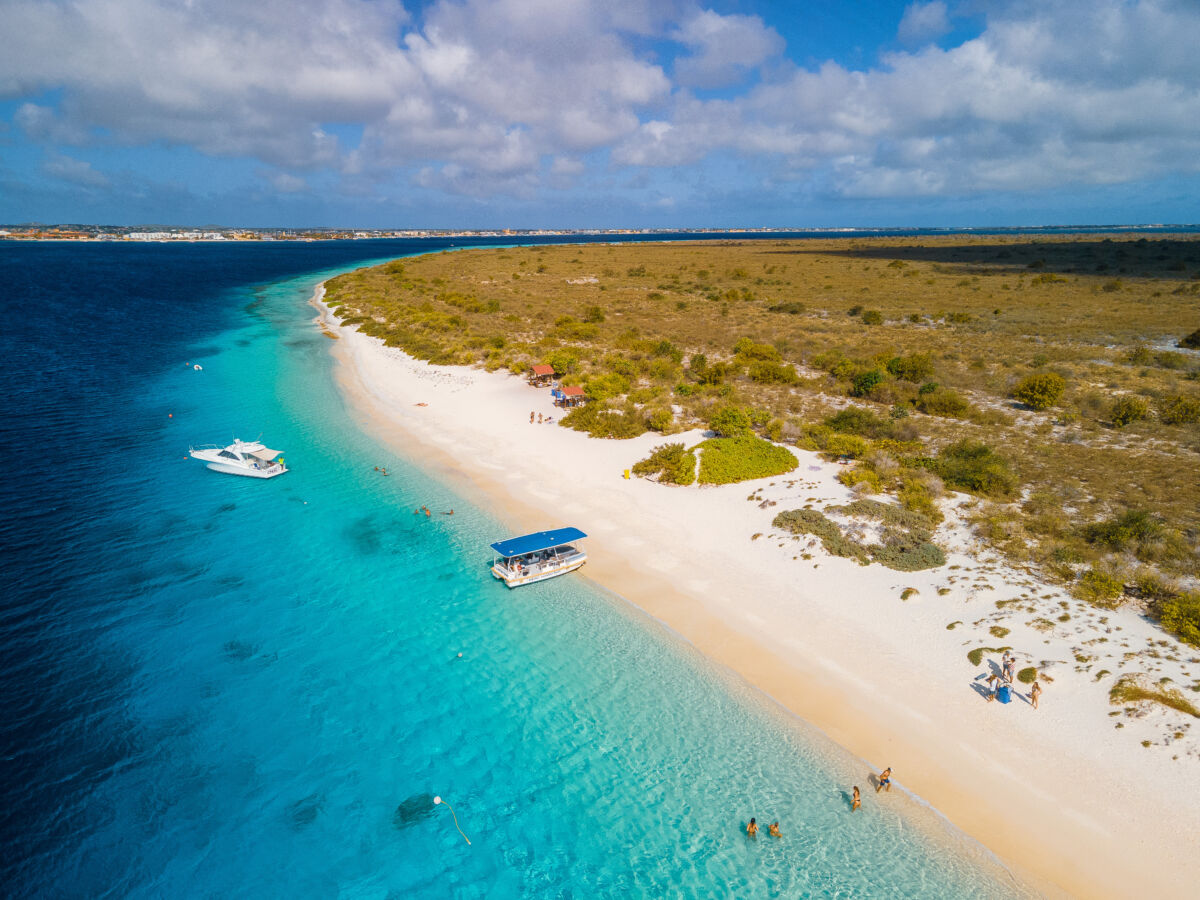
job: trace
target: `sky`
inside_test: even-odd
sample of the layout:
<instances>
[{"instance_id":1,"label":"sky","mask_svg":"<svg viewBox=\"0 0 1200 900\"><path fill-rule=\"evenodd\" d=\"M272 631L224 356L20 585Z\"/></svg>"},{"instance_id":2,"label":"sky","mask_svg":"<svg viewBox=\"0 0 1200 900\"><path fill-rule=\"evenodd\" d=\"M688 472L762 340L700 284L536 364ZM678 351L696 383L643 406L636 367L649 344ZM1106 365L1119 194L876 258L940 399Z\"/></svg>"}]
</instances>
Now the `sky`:
<instances>
[{"instance_id":1,"label":"sky","mask_svg":"<svg viewBox=\"0 0 1200 900\"><path fill-rule=\"evenodd\" d=\"M1200 2L1196 0L790 0L433 0L0 0L0 223L45 222L133 225L406 228L936 227L1200 222Z\"/></svg>"}]
</instances>

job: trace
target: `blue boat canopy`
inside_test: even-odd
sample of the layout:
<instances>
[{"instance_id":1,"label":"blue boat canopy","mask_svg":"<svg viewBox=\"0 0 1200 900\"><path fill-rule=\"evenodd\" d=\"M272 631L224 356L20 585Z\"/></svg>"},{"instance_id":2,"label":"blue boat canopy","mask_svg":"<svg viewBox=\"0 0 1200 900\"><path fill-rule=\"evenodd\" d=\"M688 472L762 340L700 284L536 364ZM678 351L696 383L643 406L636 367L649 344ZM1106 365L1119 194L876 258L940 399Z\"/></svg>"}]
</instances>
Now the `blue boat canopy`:
<instances>
[{"instance_id":1,"label":"blue boat canopy","mask_svg":"<svg viewBox=\"0 0 1200 900\"><path fill-rule=\"evenodd\" d=\"M518 556L556 547L588 536L578 528L568 527L555 530L539 532L509 539L491 544L492 549L503 558Z\"/></svg>"}]
</instances>

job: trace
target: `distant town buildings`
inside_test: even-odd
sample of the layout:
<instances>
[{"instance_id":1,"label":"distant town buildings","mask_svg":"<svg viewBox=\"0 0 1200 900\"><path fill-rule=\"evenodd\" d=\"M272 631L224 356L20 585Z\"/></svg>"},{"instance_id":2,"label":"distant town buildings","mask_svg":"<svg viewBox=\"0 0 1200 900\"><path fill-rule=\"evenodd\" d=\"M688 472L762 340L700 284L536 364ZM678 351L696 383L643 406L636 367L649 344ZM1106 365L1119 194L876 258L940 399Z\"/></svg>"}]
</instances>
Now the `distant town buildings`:
<instances>
[{"instance_id":1,"label":"distant town buildings","mask_svg":"<svg viewBox=\"0 0 1200 900\"><path fill-rule=\"evenodd\" d=\"M143 226L48 225L31 224L27 225L6 225L0 228L0 240L189 242L206 241L309 241L439 237L443 238L514 237L589 235L619 235L642 234L737 232L765 233L795 230L770 228L716 229L712 228L648 229L497 229L489 230L403 229L270 229L214 228L207 230L188 228L158 228L149 231Z\"/></svg>"}]
</instances>

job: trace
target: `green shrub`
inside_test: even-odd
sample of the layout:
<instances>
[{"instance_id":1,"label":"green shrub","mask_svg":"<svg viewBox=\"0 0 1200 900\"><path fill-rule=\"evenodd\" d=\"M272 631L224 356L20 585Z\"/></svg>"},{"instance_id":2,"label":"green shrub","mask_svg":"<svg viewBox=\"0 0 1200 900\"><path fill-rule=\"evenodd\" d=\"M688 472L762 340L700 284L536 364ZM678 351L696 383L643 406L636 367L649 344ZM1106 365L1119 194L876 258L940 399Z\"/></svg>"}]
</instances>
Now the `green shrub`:
<instances>
[{"instance_id":1,"label":"green shrub","mask_svg":"<svg viewBox=\"0 0 1200 900\"><path fill-rule=\"evenodd\" d=\"M922 390L915 402L917 409L926 414L943 417L958 418L964 418L971 412L972 408L969 402L955 391L942 388L936 388L931 391Z\"/></svg>"},{"instance_id":2,"label":"green shrub","mask_svg":"<svg viewBox=\"0 0 1200 900\"><path fill-rule=\"evenodd\" d=\"M872 470L862 467L845 468L838 472L836 477L839 482L847 487L853 488L859 485L866 485L863 489L870 493L878 493L882 491L883 487L878 474Z\"/></svg>"},{"instance_id":3,"label":"green shrub","mask_svg":"<svg viewBox=\"0 0 1200 900\"><path fill-rule=\"evenodd\" d=\"M746 336L737 341L734 347L734 355L746 361L753 360L758 360L770 362L778 362L781 358L778 350L773 345L756 343Z\"/></svg>"},{"instance_id":4,"label":"green shrub","mask_svg":"<svg viewBox=\"0 0 1200 900\"><path fill-rule=\"evenodd\" d=\"M778 384L791 385L799 383L799 379L794 367L789 364L781 364L764 361L756 361L750 365L748 374L752 381L762 384Z\"/></svg>"},{"instance_id":5,"label":"green shrub","mask_svg":"<svg viewBox=\"0 0 1200 900\"><path fill-rule=\"evenodd\" d=\"M590 377L584 387L585 394L591 401L598 401L605 400L622 395L628 392L630 388L629 380L615 371Z\"/></svg>"},{"instance_id":6,"label":"green shrub","mask_svg":"<svg viewBox=\"0 0 1200 900\"><path fill-rule=\"evenodd\" d=\"M1126 395L1116 399L1111 408L1110 417L1114 427L1121 428L1126 425L1146 418L1149 413L1149 405L1145 399L1131 395Z\"/></svg>"},{"instance_id":7,"label":"green shrub","mask_svg":"<svg viewBox=\"0 0 1200 900\"><path fill-rule=\"evenodd\" d=\"M1147 686L1138 675L1122 675L1110 690L1110 703L1114 705L1125 705L1146 701L1158 703L1200 719L1200 710L1183 696L1179 691L1162 684Z\"/></svg>"},{"instance_id":8,"label":"green shrub","mask_svg":"<svg viewBox=\"0 0 1200 900\"><path fill-rule=\"evenodd\" d=\"M779 513L773 520L772 526L797 534L813 534L820 539L825 550L833 556L855 559L865 566L869 562L869 557L865 549L856 542L846 537L838 525L830 520L820 511L808 509L798 509Z\"/></svg>"},{"instance_id":9,"label":"green shrub","mask_svg":"<svg viewBox=\"0 0 1200 900\"><path fill-rule=\"evenodd\" d=\"M603 323L605 320L605 314L603 308L597 305L587 307L584 317L584 322L589 323Z\"/></svg>"},{"instance_id":10,"label":"green shrub","mask_svg":"<svg viewBox=\"0 0 1200 900\"><path fill-rule=\"evenodd\" d=\"M929 536L927 532L888 531L885 534L883 545L868 547L872 559L893 570L908 572L940 567L946 563L944 552L929 540Z\"/></svg>"},{"instance_id":11,"label":"green shrub","mask_svg":"<svg viewBox=\"0 0 1200 900\"><path fill-rule=\"evenodd\" d=\"M574 408L559 421L562 426L585 432L596 438L629 439L638 436L648 430L645 416L636 406L628 403L619 408L608 408L603 403L597 402Z\"/></svg>"},{"instance_id":12,"label":"green shrub","mask_svg":"<svg viewBox=\"0 0 1200 900\"><path fill-rule=\"evenodd\" d=\"M1078 598L1106 608L1114 608L1119 605L1119 600L1123 594L1123 582L1111 574L1093 568L1082 574L1072 589L1072 593Z\"/></svg>"},{"instance_id":13,"label":"green shrub","mask_svg":"<svg viewBox=\"0 0 1200 900\"><path fill-rule=\"evenodd\" d=\"M1161 623L1166 630L1188 644L1200 647L1200 592L1185 592L1171 598L1160 600L1155 607Z\"/></svg>"},{"instance_id":14,"label":"green shrub","mask_svg":"<svg viewBox=\"0 0 1200 900\"><path fill-rule=\"evenodd\" d=\"M919 479L909 476L902 476L901 487L897 496L902 506L906 509L924 516L932 523L939 523L945 518L926 484Z\"/></svg>"},{"instance_id":15,"label":"green shrub","mask_svg":"<svg viewBox=\"0 0 1200 900\"><path fill-rule=\"evenodd\" d=\"M768 311L795 315L803 314L807 309L803 303L796 301L789 301L775 304L768 307Z\"/></svg>"},{"instance_id":16,"label":"green shrub","mask_svg":"<svg viewBox=\"0 0 1200 900\"><path fill-rule=\"evenodd\" d=\"M821 442L823 446L819 448L828 455L834 457L842 457L857 459L866 455L870 448L869 442L855 435L829 434Z\"/></svg>"},{"instance_id":17,"label":"green shrub","mask_svg":"<svg viewBox=\"0 0 1200 900\"><path fill-rule=\"evenodd\" d=\"M876 369L861 372L853 378L851 392L852 396L862 397L869 393L871 390L884 381L885 376L882 372Z\"/></svg>"},{"instance_id":18,"label":"green shrub","mask_svg":"<svg viewBox=\"0 0 1200 900\"><path fill-rule=\"evenodd\" d=\"M1083 532L1084 537L1089 543L1100 544L1114 551L1120 552L1153 542L1161 538L1164 530L1161 522L1146 510L1130 509L1114 518L1092 523L1084 527Z\"/></svg>"},{"instance_id":19,"label":"green shrub","mask_svg":"<svg viewBox=\"0 0 1200 900\"><path fill-rule=\"evenodd\" d=\"M1016 679L1023 684L1032 684L1037 678L1037 670L1033 667L1026 667L1017 672Z\"/></svg>"},{"instance_id":20,"label":"green shrub","mask_svg":"<svg viewBox=\"0 0 1200 900\"><path fill-rule=\"evenodd\" d=\"M887 369L895 378L900 379L916 384L921 384L930 380L934 374L934 368L931 353L915 353L907 355L895 357L888 361Z\"/></svg>"},{"instance_id":21,"label":"green shrub","mask_svg":"<svg viewBox=\"0 0 1200 900\"><path fill-rule=\"evenodd\" d=\"M1180 340L1178 346L1191 349L1200 349L1200 327L1198 329Z\"/></svg>"},{"instance_id":22,"label":"green shrub","mask_svg":"<svg viewBox=\"0 0 1200 900\"><path fill-rule=\"evenodd\" d=\"M891 422L880 417L870 410L855 406L849 406L825 419L824 424L835 431L842 433L860 435L873 438L877 438L890 436L893 430L893 426Z\"/></svg>"},{"instance_id":23,"label":"green shrub","mask_svg":"<svg viewBox=\"0 0 1200 900\"><path fill-rule=\"evenodd\" d=\"M651 478L657 476L658 482L679 485L691 485L695 480L696 458L692 451L686 449L683 443L668 443L655 448L649 457L636 463L632 468L633 473L641 477Z\"/></svg>"},{"instance_id":24,"label":"green shrub","mask_svg":"<svg viewBox=\"0 0 1200 900\"><path fill-rule=\"evenodd\" d=\"M1048 372L1030 375L1020 381L1013 390L1012 396L1017 400L1035 410L1045 410L1058 403L1066 389L1066 380L1056 373Z\"/></svg>"},{"instance_id":25,"label":"green shrub","mask_svg":"<svg viewBox=\"0 0 1200 900\"><path fill-rule=\"evenodd\" d=\"M699 481L705 484L725 484L785 474L795 469L798 465L797 457L786 448L777 446L752 434L747 433L734 437L708 439L695 448L700 452L700 464Z\"/></svg>"},{"instance_id":26,"label":"green shrub","mask_svg":"<svg viewBox=\"0 0 1200 900\"><path fill-rule=\"evenodd\" d=\"M861 499L842 506L829 507L828 511L853 516L864 516L878 520L891 527L927 533L933 528L933 522L921 513L911 511L899 505L867 499Z\"/></svg>"},{"instance_id":27,"label":"green shrub","mask_svg":"<svg viewBox=\"0 0 1200 900\"><path fill-rule=\"evenodd\" d=\"M553 367L556 375L560 376L568 374L573 374L577 371L581 356L581 352L574 348L559 348L546 355L545 362Z\"/></svg>"},{"instance_id":28,"label":"green shrub","mask_svg":"<svg viewBox=\"0 0 1200 900\"><path fill-rule=\"evenodd\" d=\"M718 408L711 415L708 422L708 428L719 437L729 438L750 432L751 424L749 413L742 407L734 405L726 405Z\"/></svg>"},{"instance_id":29,"label":"green shrub","mask_svg":"<svg viewBox=\"0 0 1200 900\"><path fill-rule=\"evenodd\" d=\"M945 447L934 460L922 460L921 464L935 472L948 486L987 496L1009 496L1015 491L1018 481L1007 460L983 443L964 438Z\"/></svg>"},{"instance_id":30,"label":"green shrub","mask_svg":"<svg viewBox=\"0 0 1200 900\"><path fill-rule=\"evenodd\" d=\"M1200 398L1176 393L1165 398L1160 402L1159 411L1159 416L1162 422L1169 425L1188 424L1200 422Z\"/></svg>"},{"instance_id":31,"label":"green shrub","mask_svg":"<svg viewBox=\"0 0 1200 900\"><path fill-rule=\"evenodd\" d=\"M674 420L674 416L671 410L667 409L656 409L648 416L647 423L650 429L659 432L665 432L672 424Z\"/></svg>"},{"instance_id":32,"label":"green shrub","mask_svg":"<svg viewBox=\"0 0 1200 900\"><path fill-rule=\"evenodd\" d=\"M881 312L876 310L867 310L862 312L861 317L861 321L867 325L881 325L883 322L883 317Z\"/></svg>"}]
</instances>

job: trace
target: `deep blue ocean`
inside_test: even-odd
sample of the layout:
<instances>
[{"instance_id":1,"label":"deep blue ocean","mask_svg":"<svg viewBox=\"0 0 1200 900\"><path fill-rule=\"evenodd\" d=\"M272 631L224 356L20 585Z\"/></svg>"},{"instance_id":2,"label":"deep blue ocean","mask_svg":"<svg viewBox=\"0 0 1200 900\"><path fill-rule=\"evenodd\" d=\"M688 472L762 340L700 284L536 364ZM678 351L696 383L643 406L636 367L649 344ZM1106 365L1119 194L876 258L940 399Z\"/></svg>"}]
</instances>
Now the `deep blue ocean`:
<instances>
[{"instance_id":1,"label":"deep blue ocean","mask_svg":"<svg viewBox=\"0 0 1200 900\"><path fill-rule=\"evenodd\" d=\"M511 530L360 432L334 383L329 346L306 303L320 279L358 264L449 246L449 241L367 241L301 244L0 244L0 279L8 311L0 336L0 554L0 894L11 897L249 897L390 898L427 897L1003 897L1024 893L987 854L929 813L905 818L867 787L871 763L850 757L622 601L574 576L510 592L488 574L489 544ZM284 452L291 472L267 482L218 474L185 457L189 445L259 437ZM748 817L782 822L783 839L745 837ZM864 810L849 813L850 785L864 788ZM454 516L413 516L420 504Z\"/></svg>"}]
</instances>

